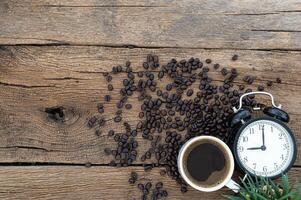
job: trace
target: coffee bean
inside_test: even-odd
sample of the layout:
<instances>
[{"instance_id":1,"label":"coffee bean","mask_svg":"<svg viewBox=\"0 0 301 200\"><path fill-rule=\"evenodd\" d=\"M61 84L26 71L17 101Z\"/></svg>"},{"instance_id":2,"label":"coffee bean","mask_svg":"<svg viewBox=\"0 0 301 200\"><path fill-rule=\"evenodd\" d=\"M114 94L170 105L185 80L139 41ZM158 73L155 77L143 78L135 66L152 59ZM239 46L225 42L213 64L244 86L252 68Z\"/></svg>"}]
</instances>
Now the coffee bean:
<instances>
[{"instance_id":1,"label":"coffee bean","mask_svg":"<svg viewBox=\"0 0 301 200\"><path fill-rule=\"evenodd\" d=\"M162 182L158 182L157 184L156 182L156 188L162 188L163 187L163 183Z\"/></svg>"},{"instance_id":2,"label":"coffee bean","mask_svg":"<svg viewBox=\"0 0 301 200\"><path fill-rule=\"evenodd\" d=\"M194 90L191 89L187 90L186 96L187 95L188 96L192 96L193 95L193 91Z\"/></svg>"},{"instance_id":3,"label":"coffee bean","mask_svg":"<svg viewBox=\"0 0 301 200\"><path fill-rule=\"evenodd\" d=\"M90 128L94 127L97 121L97 117L95 116L91 117L88 121L88 127Z\"/></svg>"},{"instance_id":4,"label":"coffee bean","mask_svg":"<svg viewBox=\"0 0 301 200\"><path fill-rule=\"evenodd\" d=\"M110 137L114 136L115 132L114 130L109 130L108 135Z\"/></svg>"},{"instance_id":5,"label":"coffee bean","mask_svg":"<svg viewBox=\"0 0 301 200\"><path fill-rule=\"evenodd\" d=\"M123 119L122 118L121 116L117 116L114 118L114 122L119 122Z\"/></svg>"},{"instance_id":6,"label":"coffee bean","mask_svg":"<svg viewBox=\"0 0 301 200\"><path fill-rule=\"evenodd\" d=\"M109 95L105 95L104 99L107 103L108 102L111 100L111 96Z\"/></svg>"},{"instance_id":7,"label":"coffee bean","mask_svg":"<svg viewBox=\"0 0 301 200\"><path fill-rule=\"evenodd\" d=\"M279 78L276 78L276 83L278 83L278 84L282 82L281 78L277 77Z\"/></svg>"},{"instance_id":8,"label":"coffee bean","mask_svg":"<svg viewBox=\"0 0 301 200\"><path fill-rule=\"evenodd\" d=\"M96 136L100 136L102 133L102 131L98 129L95 131Z\"/></svg>"},{"instance_id":9,"label":"coffee bean","mask_svg":"<svg viewBox=\"0 0 301 200\"><path fill-rule=\"evenodd\" d=\"M273 85L273 82L270 80L268 80L266 84L269 88L270 87Z\"/></svg>"},{"instance_id":10,"label":"coffee bean","mask_svg":"<svg viewBox=\"0 0 301 200\"><path fill-rule=\"evenodd\" d=\"M108 82L111 82L112 80L112 76L108 75L106 78L107 83Z\"/></svg>"},{"instance_id":11,"label":"coffee bean","mask_svg":"<svg viewBox=\"0 0 301 200\"><path fill-rule=\"evenodd\" d=\"M228 70L226 68L222 68L221 73L224 77L225 76L228 74Z\"/></svg>"},{"instance_id":12,"label":"coffee bean","mask_svg":"<svg viewBox=\"0 0 301 200\"><path fill-rule=\"evenodd\" d=\"M232 56L232 60L235 61L238 59L238 54L237 56L236 54Z\"/></svg>"},{"instance_id":13,"label":"coffee bean","mask_svg":"<svg viewBox=\"0 0 301 200\"><path fill-rule=\"evenodd\" d=\"M131 104L127 104L126 103L125 108L129 110L130 108L131 110L132 106Z\"/></svg>"},{"instance_id":14,"label":"coffee bean","mask_svg":"<svg viewBox=\"0 0 301 200\"><path fill-rule=\"evenodd\" d=\"M140 190L144 190L144 185L141 183L140 182L137 186Z\"/></svg>"},{"instance_id":15,"label":"coffee bean","mask_svg":"<svg viewBox=\"0 0 301 200\"><path fill-rule=\"evenodd\" d=\"M211 59L207 59L204 61L208 64L209 64L213 61Z\"/></svg>"},{"instance_id":16,"label":"coffee bean","mask_svg":"<svg viewBox=\"0 0 301 200\"><path fill-rule=\"evenodd\" d=\"M112 84L108 84L108 89L109 91L113 91L113 85Z\"/></svg>"},{"instance_id":17,"label":"coffee bean","mask_svg":"<svg viewBox=\"0 0 301 200\"><path fill-rule=\"evenodd\" d=\"M214 64L214 69L218 69L220 66L219 64Z\"/></svg>"},{"instance_id":18,"label":"coffee bean","mask_svg":"<svg viewBox=\"0 0 301 200\"><path fill-rule=\"evenodd\" d=\"M259 85L257 89L259 90L257 91L263 91L264 90L264 86L260 85Z\"/></svg>"}]
</instances>

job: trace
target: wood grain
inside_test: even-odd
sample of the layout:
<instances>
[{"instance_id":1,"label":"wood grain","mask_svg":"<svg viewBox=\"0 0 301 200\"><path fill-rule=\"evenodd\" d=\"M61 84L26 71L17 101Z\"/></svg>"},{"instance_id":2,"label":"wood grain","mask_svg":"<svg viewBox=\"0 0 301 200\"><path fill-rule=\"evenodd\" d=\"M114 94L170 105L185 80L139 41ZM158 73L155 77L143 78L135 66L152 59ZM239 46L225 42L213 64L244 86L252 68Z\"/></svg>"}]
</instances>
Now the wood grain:
<instances>
[{"instance_id":1,"label":"wood grain","mask_svg":"<svg viewBox=\"0 0 301 200\"><path fill-rule=\"evenodd\" d=\"M254 84L253 88L269 79L274 80L279 76L284 81L280 84L275 84L269 91L275 95L277 103L283 104L283 108L291 115L292 120L290 125L296 135L298 146L300 146L301 128L301 115L300 111L301 99L300 64L301 52L293 52L240 51L179 49L132 49L83 46L74 47L66 46L53 47L19 46L2 46L0 53L0 132L1 136L0 145L0 151L1 163L20 162L84 163L89 162L96 164L108 164L111 158L104 155L103 151L105 147L115 147L113 139L107 137L107 131L112 128L118 132L123 131L123 125L111 122L116 110L115 105L119 97L120 81L126 74L122 74L112 78L115 89L112 93L112 101L105 106L107 123L103 130L103 135L99 137L94 134L95 129L88 129L86 125L87 118L97 113L96 108L97 103L103 101L104 94L108 94L106 84L102 72L109 71L113 65L124 64L126 60L131 60L135 71L142 70L141 64L148 53L155 53L159 55L162 64L173 57L179 59L188 58L192 56L199 57L203 59L210 58L226 67L236 66L241 73L238 82L246 73L256 75L258 80ZM66 121L62 123L50 119L44 109L52 106L64 106L66 110ZM123 117L134 126L138 121L139 104L135 95L130 101L133 105L132 111L125 111ZM138 137L140 145L138 149L139 155L147 150L150 144ZM216 72L212 69L212 65L208 65L211 69L210 74L217 83L222 79L220 72ZM229 59L235 53L239 55L239 60L234 62ZM300 151L299 147L299 153L295 164L301 166ZM162 87L168 80L157 83Z\"/></svg>"},{"instance_id":2,"label":"wood grain","mask_svg":"<svg viewBox=\"0 0 301 200\"><path fill-rule=\"evenodd\" d=\"M248 0L238 1L209 1L189 0L176 1L166 0L152 1L144 0L134 1L122 0L118 1L114 0L100 1L93 0L85 1L74 0L68 1L48 0L44 1L14 0L1 0L0 5L0 44L52 44L59 45L64 44L118 46L163 47L223 48L238 49L270 49L301 50L301 44L301 4L299 0L290 0L286 1L276 0L253 1Z\"/></svg>"},{"instance_id":3,"label":"wood grain","mask_svg":"<svg viewBox=\"0 0 301 200\"><path fill-rule=\"evenodd\" d=\"M89 168L81 167L62 167L64 166L42 167L33 166L31 167L0 167L0 198L4 200L8 199L12 200L16 199L71 199L75 200L80 199L117 199L121 200L126 199L140 199L141 194L136 184L132 186L127 182L131 171L137 171L139 176L138 183L145 183L151 180L154 184L158 181L162 181L169 194L168 199L187 199L188 196L190 200L210 199L222 199L222 195L231 194L229 190L225 188L217 192L209 193L200 192L190 189L185 195L181 194L179 187L175 182L168 177L161 177L159 174L159 168L154 169L150 172L145 172L139 167L122 168L122 169L106 167L93 167ZM301 172L300 168L294 168L289 173L292 183L301 180Z\"/></svg>"}]
</instances>

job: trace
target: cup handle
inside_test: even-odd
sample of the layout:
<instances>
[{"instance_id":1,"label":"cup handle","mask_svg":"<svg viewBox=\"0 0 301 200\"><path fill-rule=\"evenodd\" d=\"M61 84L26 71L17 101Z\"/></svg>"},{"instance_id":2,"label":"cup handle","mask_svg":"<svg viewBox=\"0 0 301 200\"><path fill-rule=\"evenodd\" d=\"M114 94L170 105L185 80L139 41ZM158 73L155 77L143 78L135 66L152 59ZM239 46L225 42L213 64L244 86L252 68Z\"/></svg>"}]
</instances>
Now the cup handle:
<instances>
[{"instance_id":1,"label":"cup handle","mask_svg":"<svg viewBox=\"0 0 301 200\"><path fill-rule=\"evenodd\" d=\"M233 191L233 192L238 193L240 189L240 185L231 179L230 180L226 185L227 187Z\"/></svg>"}]
</instances>

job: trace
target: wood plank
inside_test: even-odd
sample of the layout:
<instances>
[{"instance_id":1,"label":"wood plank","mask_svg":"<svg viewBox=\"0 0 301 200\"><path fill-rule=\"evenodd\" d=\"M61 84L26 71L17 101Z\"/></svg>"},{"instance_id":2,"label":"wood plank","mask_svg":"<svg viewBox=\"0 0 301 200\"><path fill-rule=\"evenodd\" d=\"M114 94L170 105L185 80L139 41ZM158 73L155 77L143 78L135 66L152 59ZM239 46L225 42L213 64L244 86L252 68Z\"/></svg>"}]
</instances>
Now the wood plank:
<instances>
[{"instance_id":1,"label":"wood plank","mask_svg":"<svg viewBox=\"0 0 301 200\"><path fill-rule=\"evenodd\" d=\"M210 58L224 66L236 66L243 74L248 72L256 75L258 79L253 87L269 79L274 79L279 76L283 79L282 84L275 84L269 91L275 95L277 102L283 104L285 110L290 113L292 120L290 124L295 133L299 148L301 135L301 115L299 107L301 103L301 85L299 77L301 72L298 62L301 58L301 52L234 51L203 50L187 49L135 49L92 47L71 47L67 46L51 47L20 46L12 47L3 46L0 51L0 86L1 90L0 97L0 132L1 136L0 145L0 152L1 162L44 162L67 163L83 163L88 162L100 164L108 164L112 158L104 156L103 148L116 146L112 139L107 137L106 133L111 127L120 133L124 126L112 123L113 116L120 86L118 82L126 75L122 74L113 79L115 89L112 93L113 100L105 108L108 112L104 115L108 121L103 130L104 134L100 137L95 136L93 129L89 130L86 126L87 118L97 113L96 104L102 101L103 97L107 92L105 81L102 72L109 71L113 65L123 64L127 60L131 60L135 71L141 70L141 64L148 53L155 53L159 55L162 64L174 56L179 59L193 57ZM49 119L43 109L53 106L64 106L66 110L66 121L62 124ZM124 116L133 126L138 120L139 103L135 97L131 101L134 107L131 111L125 111ZM139 137L139 155L147 150L150 144ZM216 72L210 72L214 80L221 80L221 75ZM238 61L234 62L229 60L235 52L240 56ZM300 147L296 165L301 165L300 154ZM166 80L158 83L162 86L166 83Z\"/></svg>"},{"instance_id":2,"label":"wood plank","mask_svg":"<svg viewBox=\"0 0 301 200\"><path fill-rule=\"evenodd\" d=\"M144 172L141 167L122 168L98 167L87 168L83 167L42 166L44 167L33 166L31 167L0 167L0 198L3 199L63 199L116 199L120 200L127 199L140 199L141 194L136 185L129 185L127 181L131 170L137 171L139 176L138 183L145 183L149 181L153 182L162 181L166 190L168 191L169 195L167 199L199 199L222 199L222 195L231 193L228 189L224 188L218 192L206 193L196 191L190 188L186 194L181 193L178 185L173 180L166 176L162 178L159 174L159 168L154 169L150 172ZM301 180L301 172L300 168L294 168L289 173L292 183Z\"/></svg>"},{"instance_id":3,"label":"wood plank","mask_svg":"<svg viewBox=\"0 0 301 200\"><path fill-rule=\"evenodd\" d=\"M201 1L195 0L183 1L176 1L162 0L156 1L140 0L135 2L127 0L113 1L114 0L102 1L90 0L85 2L77 0L67 1L49 0L45 1L13 0L5 0L0 2L0 44L54 44L103 45L116 46L133 45L147 47L179 47L212 48L259 49L301 49L301 11L301 5L299 0L292 0L284 1L278 0L250 1L246 0L240 1Z\"/></svg>"}]
</instances>

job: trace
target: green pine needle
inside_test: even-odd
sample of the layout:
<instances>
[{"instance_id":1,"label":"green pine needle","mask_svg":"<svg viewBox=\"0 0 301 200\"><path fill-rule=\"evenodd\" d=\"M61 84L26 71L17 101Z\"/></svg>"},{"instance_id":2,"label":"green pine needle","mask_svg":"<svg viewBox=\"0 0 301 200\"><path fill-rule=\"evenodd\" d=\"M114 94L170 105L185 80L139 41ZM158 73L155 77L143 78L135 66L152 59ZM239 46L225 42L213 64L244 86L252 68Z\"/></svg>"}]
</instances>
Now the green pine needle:
<instances>
[{"instance_id":1,"label":"green pine needle","mask_svg":"<svg viewBox=\"0 0 301 200\"><path fill-rule=\"evenodd\" d=\"M268 178L260 177L251 178L251 176L247 176L245 180L240 179L241 183L241 189L237 195L224 195L224 198L230 200L301 200L301 191L299 183L293 186L289 183L288 176L286 174L282 175L280 184L279 184Z\"/></svg>"}]
</instances>

